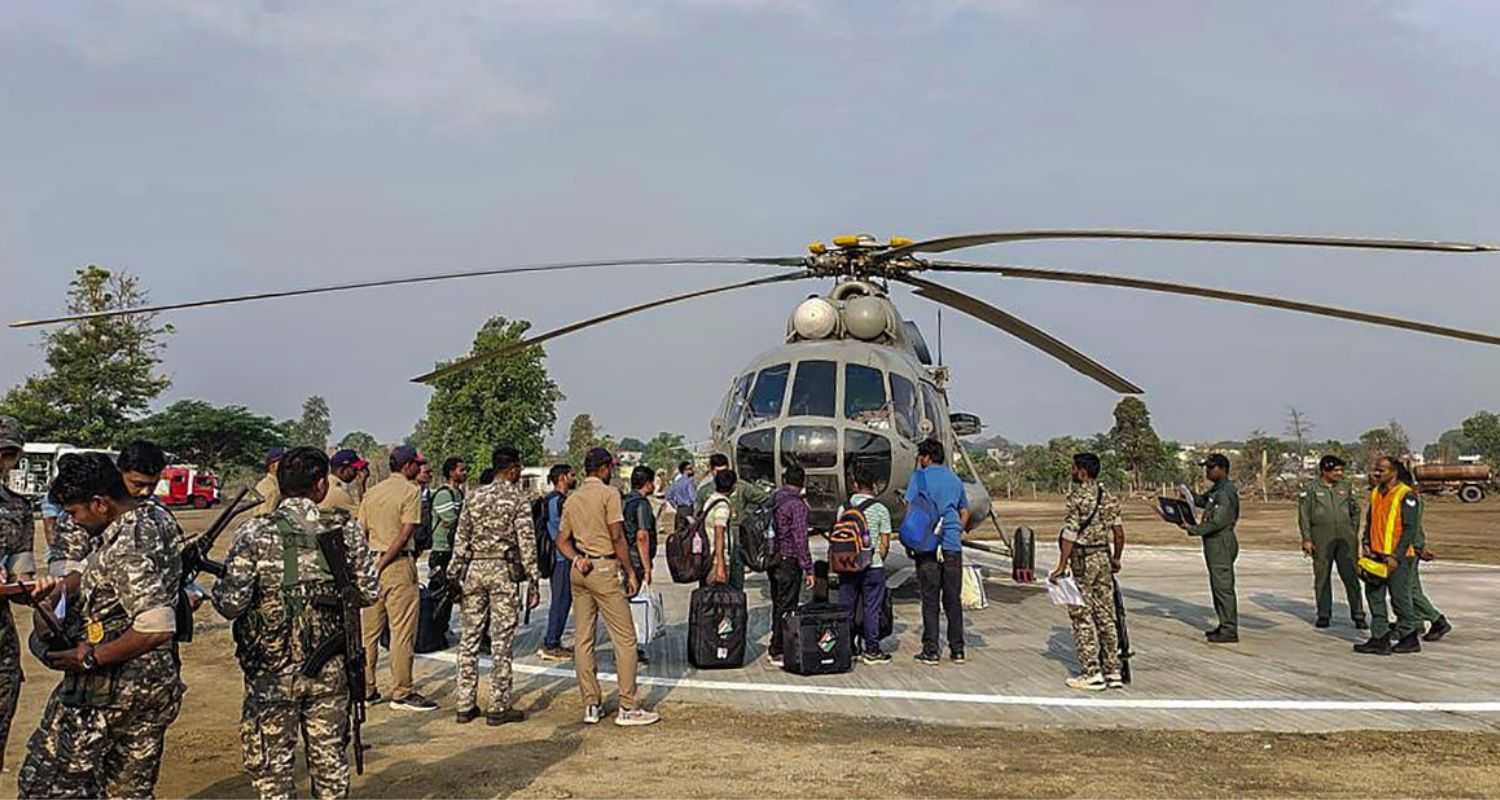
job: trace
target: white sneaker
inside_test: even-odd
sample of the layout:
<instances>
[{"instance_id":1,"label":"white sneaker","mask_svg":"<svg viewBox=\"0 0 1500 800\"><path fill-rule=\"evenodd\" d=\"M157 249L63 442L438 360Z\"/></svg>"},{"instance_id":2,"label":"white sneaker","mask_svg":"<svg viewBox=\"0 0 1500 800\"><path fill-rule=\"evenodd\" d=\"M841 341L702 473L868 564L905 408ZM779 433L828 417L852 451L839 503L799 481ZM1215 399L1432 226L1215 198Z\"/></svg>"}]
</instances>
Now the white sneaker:
<instances>
[{"instance_id":1,"label":"white sneaker","mask_svg":"<svg viewBox=\"0 0 1500 800\"><path fill-rule=\"evenodd\" d=\"M1101 675L1097 674L1091 675L1082 675L1068 678L1065 682L1068 687L1079 690L1086 691L1104 691L1107 687L1105 678Z\"/></svg>"},{"instance_id":2,"label":"white sneaker","mask_svg":"<svg viewBox=\"0 0 1500 800\"><path fill-rule=\"evenodd\" d=\"M603 712L600 704L589 704L586 709L583 721L586 724L596 724L601 721Z\"/></svg>"},{"instance_id":3,"label":"white sneaker","mask_svg":"<svg viewBox=\"0 0 1500 800\"><path fill-rule=\"evenodd\" d=\"M784 658L781 656L769 656L768 654L767 661L770 666L780 669L784 669Z\"/></svg>"},{"instance_id":4,"label":"white sneaker","mask_svg":"<svg viewBox=\"0 0 1500 800\"><path fill-rule=\"evenodd\" d=\"M1106 674L1105 679L1107 688L1112 689L1120 689L1125 687L1125 683L1122 674L1117 672Z\"/></svg>"},{"instance_id":5,"label":"white sneaker","mask_svg":"<svg viewBox=\"0 0 1500 800\"><path fill-rule=\"evenodd\" d=\"M654 712L639 708L635 709L622 709L617 712L615 719L615 725L624 727L652 725L660 720L660 715Z\"/></svg>"}]
</instances>

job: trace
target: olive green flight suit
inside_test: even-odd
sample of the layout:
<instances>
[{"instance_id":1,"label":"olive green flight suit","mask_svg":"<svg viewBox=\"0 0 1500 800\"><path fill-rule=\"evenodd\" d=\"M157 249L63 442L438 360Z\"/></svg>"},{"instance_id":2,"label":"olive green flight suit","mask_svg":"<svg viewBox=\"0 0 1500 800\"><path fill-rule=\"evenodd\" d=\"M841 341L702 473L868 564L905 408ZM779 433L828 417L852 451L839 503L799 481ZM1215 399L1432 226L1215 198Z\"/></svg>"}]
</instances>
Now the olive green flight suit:
<instances>
[{"instance_id":1,"label":"olive green flight suit","mask_svg":"<svg viewBox=\"0 0 1500 800\"><path fill-rule=\"evenodd\" d=\"M1427 597L1420 578L1420 558L1413 558L1411 565L1411 590L1414 612L1417 619L1427 623L1435 623L1443 614ZM1419 554L1425 547L1425 527L1420 527L1413 543ZM1420 526L1425 512L1425 502L1418 498L1418 507L1417 514ZM1417 492L1413 489L1413 496Z\"/></svg>"},{"instance_id":2,"label":"olive green flight suit","mask_svg":"<svg viewBox=\"0 0 1500 800\"><path fill-rule=\"evenodd\" d=\"M1422 541L1420 499L1413 489L1400 504L1402 532L1393 549L1397 564L1384 585L1366 584L1365 591L1371 617L1372 638L1381 639L1390 633L1389 613L1393 610L1396 616L1395 633L1398 640L1416 632L1419 624L1413 602L1412 586L1417 558L1407 554L1416 541ZM1368 545L1371 540L1371 522L1373 509L1367 509L1363 542Z\"/></svg>"},{"instance_id":3,"label":"olive green flight suit","mask_svg":"<svg viewBox=\"0 0 1500 800\"><path fill-rule=\"evenodd\" d=\"M1347 482L1332 486L1318 479L1299 493L1298 513L1301 540L1313 544L1314 585L1317 620L1326 622L1331 618L1332 602L1331 571L1335 564L1345 591L1352 621L1357 623L1364 619L1363 592L1355 567L1359 554L1358 534L1360 521L1360 504L1354 491Z\"/></svg>"},{"instance_id":4,"label":"olive green flight suit","mask_svg":"<svg viewBox=\"0 0 1500 800\"><path fill-rule=\"evenodd\" d=\"M1205 495L1194 494L1194 504L1203 509L1199 524L1188 526L1187 533L1202 538L1204 555L1208 570L1210 587L1221 634L1237 636L1237 601L1235 593L1234 565L1239 549L1235 529L1240 513L1239 495L1233 482L1226 478L1215 483Z\"/></svg>"}]
</instances>

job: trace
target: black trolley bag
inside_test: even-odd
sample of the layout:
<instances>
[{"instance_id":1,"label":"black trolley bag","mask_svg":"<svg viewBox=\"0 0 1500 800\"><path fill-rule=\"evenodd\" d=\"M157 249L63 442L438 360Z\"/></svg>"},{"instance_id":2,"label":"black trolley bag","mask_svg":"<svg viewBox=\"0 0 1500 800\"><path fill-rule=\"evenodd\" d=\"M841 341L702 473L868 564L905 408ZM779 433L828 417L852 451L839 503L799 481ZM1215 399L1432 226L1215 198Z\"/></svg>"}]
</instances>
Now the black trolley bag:
<instances>
[{"instance_id":1,"label":"black trolley bag","mask_svg":"<svg viewBox=\"0 0 1500 800\"><path fill-rule=\"evenodd\" d=\"M827 578L828 566L824 561L815 562L815 584L812 602L802 605L788 614L783 624L783 661L785 671L799 675L837 674L847 672L852 668L852 645L849 609L829 601Z\"/></svg>"},{"instance_id":2,"label":"black trolley bag","mask_svg":"<svg viewBox=\"0 0 1500 800\"><path fill-rule=\"evenodd\" d=\"M711 585L694 590L691 596L688 625L687 654L689 663L697 669L725 669L742 667L746 656L748 617L745 593L727 585Z\"/></svg>"},{"instance_id":3,"label":"black trolley bag","mask_svg":"<svg viewBox=\"0 0 1500 800\"><path fill-rule=\"evenodd\" d=\"M453 605L448 599L446 586L435 589L430 586L419 586L419 613L416 639L413 648L415 653L430 653L446 650L451 646L448 637L451 613Z\"/></svg>"}]
</instances>

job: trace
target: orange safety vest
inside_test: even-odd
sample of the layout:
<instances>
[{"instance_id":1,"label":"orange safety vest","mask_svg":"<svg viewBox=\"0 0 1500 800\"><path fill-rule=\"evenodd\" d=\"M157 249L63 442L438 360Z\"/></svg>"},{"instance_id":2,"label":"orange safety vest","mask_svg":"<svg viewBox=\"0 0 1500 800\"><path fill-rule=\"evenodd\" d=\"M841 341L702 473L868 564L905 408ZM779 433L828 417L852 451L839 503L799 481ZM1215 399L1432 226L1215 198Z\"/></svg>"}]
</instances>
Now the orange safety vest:
<instances>
[{"instance_id":1,"label":"orange safety vest","mask_svg":"<svg viewBox=\"0 0 1500 800\"><path fill-rule=\"evenodd\" d=\"M1410 487L1404 484L1400 484L1383 496L1378 488L1372 490L1370 499L1371 521L1369 536L1369 545L1371 550L1382 555L1391 555L1403 532L1401 513L1402 502L1411 491ZM1406 556L1414 555L1414 548L1409 547Z\"/></svg>"}]
</instances>

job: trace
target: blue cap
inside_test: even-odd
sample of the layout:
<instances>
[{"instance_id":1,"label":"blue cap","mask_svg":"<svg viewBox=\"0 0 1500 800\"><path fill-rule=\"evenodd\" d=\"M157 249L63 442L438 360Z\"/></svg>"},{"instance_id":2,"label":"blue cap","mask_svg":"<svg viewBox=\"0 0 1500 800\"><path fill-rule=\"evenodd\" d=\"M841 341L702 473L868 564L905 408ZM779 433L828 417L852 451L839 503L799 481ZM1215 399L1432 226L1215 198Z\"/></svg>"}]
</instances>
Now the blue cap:
<instances>
[{"instance_id":1,"label":"blue cap","mask_svg":"<svg viewBox=\"0 0 1500 800\"><path fill-rule=\"evenodd\" d=\"M400 445L391 452L390 458L393 468L399 469L407 464L414 462L421 464L426 463L425 459L414 447L407 445Z\"/></svg>"},{"instance_id":2,"label":"blue cap","mask_svg":"<svg viewBox=\"0 0 1500 800\"><path fill-rule=\"evenodd\" d=\"M266 456L266 464L268 466L281 460L287 451L286 448L280 447L273 447L268 452Z\"/></svg>"}]
</instances>

